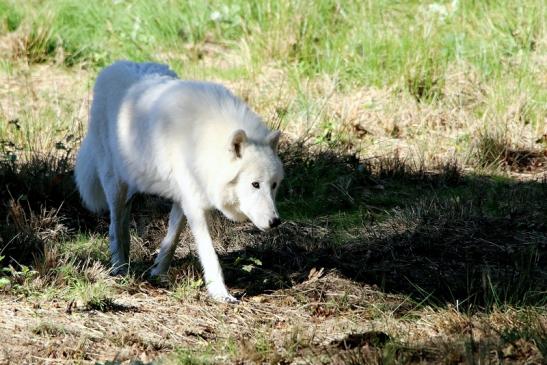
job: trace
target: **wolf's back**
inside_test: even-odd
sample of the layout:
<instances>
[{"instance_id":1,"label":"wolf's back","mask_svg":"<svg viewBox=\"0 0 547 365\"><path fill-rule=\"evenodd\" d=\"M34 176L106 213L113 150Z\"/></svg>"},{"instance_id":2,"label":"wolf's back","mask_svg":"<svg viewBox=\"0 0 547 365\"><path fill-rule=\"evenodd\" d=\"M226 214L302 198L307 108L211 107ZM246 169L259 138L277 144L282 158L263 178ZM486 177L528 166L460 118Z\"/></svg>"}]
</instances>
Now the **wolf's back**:
<instances>
[{"instance_id":1,"label":"wolf's back","mask_svg":"<svg viewBox=\"0 0 547 365\"><path fill-rule=\"evenodd\" d=\"M129 88L135 83L147 77L161 76L173 78L178 78L177 74L166 65L155 63L137 63L129 61L118 61L101 71L97 78L94 88L94 104L103 105L101 99L105 98L111 102L119 103Z\"/></svg>"},{"instance_id":2,"label":"wolf's back","mask_svg":"<svg viewBox=\"0 0 547 365\"><path fill-rule=\"evenodd\" d=\"M174 71L170 69L168 65L149 62L150 63L136 63L128 61L119 61L110 66L113 67L119 65L126 68L129 72L133 72L137 76L141 78L147 76L152 75L167 76L175 78L178 78L178 76Z\"/></svg>"}]
</instances>

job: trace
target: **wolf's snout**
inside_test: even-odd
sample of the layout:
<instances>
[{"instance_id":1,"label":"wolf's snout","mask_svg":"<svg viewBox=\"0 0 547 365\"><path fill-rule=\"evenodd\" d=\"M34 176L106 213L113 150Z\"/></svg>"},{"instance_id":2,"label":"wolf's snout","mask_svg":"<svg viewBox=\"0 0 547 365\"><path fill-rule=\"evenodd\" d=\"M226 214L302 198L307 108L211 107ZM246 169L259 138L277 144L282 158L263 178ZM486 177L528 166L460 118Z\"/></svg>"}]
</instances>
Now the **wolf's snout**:
<instances>
[{"instance_id":1,"label":"wolf's snout","mask_svg":"<svg viewBox=\"0 0 547 365\"><path fill-rule=\"evenodd\" d=\"M270 228L274 228L280 225L281 221L281 219L277 217L276 217L271 220L270 220L269 224Z\"/></svg>"}]
</instances>

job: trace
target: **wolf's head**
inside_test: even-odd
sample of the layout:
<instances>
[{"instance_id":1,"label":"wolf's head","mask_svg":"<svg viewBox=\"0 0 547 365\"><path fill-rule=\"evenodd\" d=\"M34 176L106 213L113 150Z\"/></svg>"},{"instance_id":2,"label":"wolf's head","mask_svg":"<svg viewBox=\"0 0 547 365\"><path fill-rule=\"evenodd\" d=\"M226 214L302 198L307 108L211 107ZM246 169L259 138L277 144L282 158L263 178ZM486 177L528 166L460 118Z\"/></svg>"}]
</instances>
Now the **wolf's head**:
<instances>
[{"instance_id":1,"label":"wolf's head","mask_svg":"<svg viewBox=\"0 0 547 365\"><path fill-rule=\"evenodd\" d=\"M250 141L244 130L237 130L231 137L230 150L234 162L238 167L236 176L229 184L229 188L232 202L221 209L228 218L238 221L248 219L259 229L264 230L275 227L280 224L280 218L275 205L275 197L284 176L283 166L277 154L277 147L280 135L279 131L272 132L262 141Z\"/></svg>"}]
</instances>

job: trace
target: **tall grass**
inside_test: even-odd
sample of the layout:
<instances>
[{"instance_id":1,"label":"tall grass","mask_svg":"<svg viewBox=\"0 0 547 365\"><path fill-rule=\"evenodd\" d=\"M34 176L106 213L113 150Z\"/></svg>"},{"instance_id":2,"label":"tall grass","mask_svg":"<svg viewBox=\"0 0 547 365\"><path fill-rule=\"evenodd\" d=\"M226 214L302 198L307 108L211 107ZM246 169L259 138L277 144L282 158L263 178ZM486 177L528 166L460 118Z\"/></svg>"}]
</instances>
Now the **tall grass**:
<instances>
[{"instance_id":1,"label":"tall grass","mask_svg":"<svg viewBox=\"0 0 547 365\"><path fill-rule=\"evenodd\" d=\"M7 26L3 33L25 25L33 29L43 26L50 27L51 39L66 50L70 62L73 58L89 60L100 66L117 58L126 57L139 59L150 58L181 57L188 53L186 45L203 42L219 43L236 48L243 43L249 46L254 62L265 63L272 61L295 64L304 75L314 76L322 73L337 74L349 83L384 85L399 80L409 66L421 59L425 66L433 59L438 67L445 70L448 63L463 62L477 67L486 78L498 77L507 72L523 75L534 60L529 57L544 46L546 7L542 1L531 0L515 3L500 1L463 1L441 2L435 5L422 2L325 0L321 1L273 1L247 2L239 0L202 2L198 1L164 0L153 2L139 0L131 1L102 1L84 2L73 0L20 2L11 0L1 0L0 5L0 18Z\"/></svg>"}]
</instances>

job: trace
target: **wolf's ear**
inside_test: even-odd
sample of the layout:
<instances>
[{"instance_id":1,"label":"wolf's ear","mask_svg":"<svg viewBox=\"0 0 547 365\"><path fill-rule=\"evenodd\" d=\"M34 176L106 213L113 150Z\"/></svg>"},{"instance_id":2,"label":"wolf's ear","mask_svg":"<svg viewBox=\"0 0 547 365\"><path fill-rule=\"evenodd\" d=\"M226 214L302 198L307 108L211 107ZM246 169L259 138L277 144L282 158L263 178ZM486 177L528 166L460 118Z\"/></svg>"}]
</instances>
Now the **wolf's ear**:
<instances>
[{"instance_id":1,"label":"wolf's ear","mask_svg":"<svg viewBox=\"0 0 547 365\"><path fill-rule=\"evenodd\" d=\"M232 151L237 158L241 158L242 151L245 144L247 140L247 136L244 130L239 129L233 133L231 141L231 147Z\"/></svg>"},{"instance_id":2,"label":"wolf's ear","mask_svg":"<svg viewBox=\"0 0 547 365\"><path fill-rule=\"evenodd\" d=\"M266 141L271 147L274 152L277 153L279 140L281 135L281 132L279 131L273 131L266 137Z\"/></svg>"}]
</instances>

